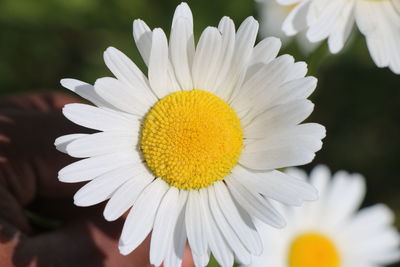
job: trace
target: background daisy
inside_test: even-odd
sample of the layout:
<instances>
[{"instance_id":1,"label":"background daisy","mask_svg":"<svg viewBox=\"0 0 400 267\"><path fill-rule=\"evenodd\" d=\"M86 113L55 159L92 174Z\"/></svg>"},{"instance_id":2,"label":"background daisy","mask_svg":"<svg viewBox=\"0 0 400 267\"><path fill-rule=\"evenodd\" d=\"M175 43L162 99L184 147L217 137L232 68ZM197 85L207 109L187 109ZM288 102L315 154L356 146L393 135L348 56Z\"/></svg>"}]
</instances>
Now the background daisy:
<instances>
[{"instance_id":1,"label":"background daisy","mask_svg":"<svg viewBox=\"0 0 400 267\"><path fill-rule=\"evenodd\" d=\"M314 168L309 177L310 182L320 191L320 199L313 203L308 203L299 208L280 207L289 220L286 228L282 230L276 230L262 225L258 225L263 238L265 250L262 256L256 258L250 266L291 267L340 267L363 266L384 266L400 260L400 252L399 248L400 240L399 234L392 225L394 221L394 214L386 205L379 204L357 211L364 198L366 188L364 178L358 174L350 174L344 171L339 171L331 177L329 169L321 165ZM286 172L303 179L309 179L303 171L296 169L291 169Z\"/></svg>"},{"instance_id":2,"label":"background daisy","mask_svg":"<svg viewBox=\"0 0 400 267\"><path fill-rule=\"evenodd\" d=\"M325 127L315 123L300 124L313 111L313 105L307 98L316 87L316 78L306 77L307 67L304 62L295 62L293 57L285 55L276 58L280 48L280 39L267 38L255 45L258 23L251 17L247 18L236 31L233 21L227 17L222 18L218 27L206 27L195 48L192 12L184 2L176 9L172 24L169 42L164 32L158 28L151 30L141 19L133 22L133 33L136 44L148 68L148 79L129 58L115 48L108 48L104 54L105 63L116 78L107 77L98 79L93 86L73 79L61 80L62 85L97 105L75 104L66 105L63 110L64 115L76 124L99 131L93 134L75 134L59 137L55 143L58 149L74 157L85 158L62 169L59 173L60 181L71 183L90 181L75 194L74 203L80 206L90 206L109 199L104 211L105 219L114 221L131 208L122 232L119 246L121 253L128 254L138 247L151 231L150 262L157 266L179 266L187 238L197 267L207 265L211 251L221 266L233 266L234 257L243 263L249 263L252 255L258 255L264 250L252 220L257 218L269 225L279 228L285 225L284 219L270 203L270 198L288 205L301 205L304 200L316 200L317 193L309 183L274 169L309 163L322 145L321 139L325 136Z\"/></svg>"},{"instance_id":3,"label":"background daisy","mask_svg":"<svg viewBox=\"0 0 400 267\"><path fill-rule=\"evenodd\" d=\"M351 32L354 23L357 23L358 28L365 37L372 58L378 67L389 67L395 74L400 74L400 51L398 48L400 45L400 6L398 0L380 0L376 1L360 0L337 0L333 1L319 0L302 0L292 11L288 16L283 25L283 29L287 35L294 35L307 28L307 38L312 42L316 42L327 39L330 51L335 54L341 51ZM291 0L281 0L280 3L284 5L290 5L295 2Z\"/></svg>"},{"instance_id":4,"label":"background daisy","mask_svg":"<svg viewBox=\"0 0 400 267\"><path fill-rule=\"evenodd\" d=\"M286 45L294 40L304 54L308 54L316 49L319 45L319 43L312 43L306 38L304 30L294 37L289 37L283 32L282 27L283 23L291 11L299 2L295 2L288 6L282 5L274 0L256 0L257 4L257 8L260 19L260 32L264 37L273 36L280 38L283 44Z\"/></svg>"}]
</instances>

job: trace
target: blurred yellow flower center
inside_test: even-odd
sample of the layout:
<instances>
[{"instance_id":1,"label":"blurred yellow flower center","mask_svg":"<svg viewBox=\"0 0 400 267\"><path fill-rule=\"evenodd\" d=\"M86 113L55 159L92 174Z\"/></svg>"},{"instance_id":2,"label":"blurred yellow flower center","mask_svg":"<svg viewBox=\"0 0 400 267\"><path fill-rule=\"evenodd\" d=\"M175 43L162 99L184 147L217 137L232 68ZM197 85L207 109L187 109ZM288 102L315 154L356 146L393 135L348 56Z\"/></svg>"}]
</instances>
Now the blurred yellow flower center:
<instances>
[{"instance_id":1,"label":"blurred yellow flower center","mask_svg":"<svg viewBox=\"0 0 400 267\"><path fill-rule=\"evenodd\" d=\"M340 259L339 254L335 246L331 240L326 237L322 235L313 233L301 235L296 238L291 245L289 253L289 267L340 267Z\"/></svg>"},{"instance_id":2,"label":"blurred yellow flower center","mask_svg":"<svg viewBox=\"0 0 400 267\"><path fill-rule=\"evenodd\" d=\"M171 185L185 190L198 189L211 185L218 180L223 180L226 176L237 163L243 144L242 130L240 121L233 109L225 102L218 97L211 93L198 90L176 92L165 97L156 103L145 118L142 130L140 144L146 163L155 176L161 178Z\"/></svg>"},{"instance_id":3,"label":"blurred yellow flower center","mask_svg":"<svg viewBox=\"0 0 400 267\"><path fill-rule=\"evenodd\" d=\"M290 11L291 13L293 9L297 6L298 6L299 3L293 3L295 4L285 5L281 5L281 6L283 10L286 14L287 15L289 15Z\"/></svg>"}]
</instances>

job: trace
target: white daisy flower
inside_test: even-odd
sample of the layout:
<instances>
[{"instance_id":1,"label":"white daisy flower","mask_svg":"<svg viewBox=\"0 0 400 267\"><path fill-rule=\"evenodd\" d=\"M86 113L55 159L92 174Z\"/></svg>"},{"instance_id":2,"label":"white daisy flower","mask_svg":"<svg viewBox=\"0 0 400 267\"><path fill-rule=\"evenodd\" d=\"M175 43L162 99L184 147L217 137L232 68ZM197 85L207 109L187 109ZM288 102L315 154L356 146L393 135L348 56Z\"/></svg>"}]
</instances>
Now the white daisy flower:
<instances>
[{"instance_id":1,"label":"white daisy flower","mask_svg":"<svg viewBox=\"0 0 400 267\"><path fill-rule=\"evenodd\" d=\"M314 123L299 124L313 111L313 105L307 98L316 87L316 78L306 76L307 68L304 62L295 63L293 57L286 55L276 58L281 42L275 38L266 38L254 47L259 24L251 17L245 20L236 32L233 21L227 17L221 19L218 28L209 27L204 30L195 48L192 15L187 4L183 3L175 10L169 42L164 32L159 28L152 30L141 20L134 21L133 33L136 44L148 68L148 79L129 58L115 48L108 48L104 54L105 63L116 78L100 78L92 85L72 79L61 80L62 85L97 105L75 104L66 105L63 112L70 121L100 132L92 134L72 134L56 139L56 147L74 157L85 158L62 169L59 173L60 181L71 183L89 181L74 197L76 206L90 206L109 199L104 212L106 220L116 220L133 206L126 220L120 240L120 251L124 254L131 253L152 230L150 262L158 267L163 261L165 266L179 266L187 238L197 266L206 266L211 252L222 266L232 266L235 257L240 262L249 263L252 256L262 253L262 243L252 221L253 216L274 227L284 227L284 218L272 207L269 200L274 199L288 205L300 205L302 201L315 200L317 196L316 190L306 182L274 169L309 163L322 145L321 140L325 135L325 127Z\"/></svg>"},{"instance_id":2,"label":"white daisy flower","mask_svg":"<svg viewBox=\"0 0 400 267\"><path fill-rule=\"evenodd\" d=\"M258 4L257 8L259 12L260 18L260 31L261 35L265 37L270 36L274 36L280 38L284 45L289 43L295 41L303 53L308 54L314 51L318 47L320 43L311 43L306 37L305 31L300 32L299 34L293 37L289 37L283 32L282 27L283 23L289 14L297 5L301 0L296 1L291 5L282 5L278 4L275 0L256 0L257 4Z\"/></svg>"},{"instance_id":3,"label":"white daisy flower","mask_svg":"<svg viewBox=\"0 0 400 267\"><path fill-rule=\"evenodd\" d=\"M320 196L318 202L308 203L299 208L290 208L277 204L277 206L288 219L288 224L285 229L281 230L272 229L261 224L257 224L264 243L264 252L262 256L255 258L250 266L255 267L349 267L378 267L393 263L400 259L400 235L392 225L394 221L394 216L392 212L387 206L380 204L365 208L357 212L364 198L366 189L364 177L359 174L352 174L342 171L335 173L332 178L329 169L325 166L316 166L310 175L310 182L319 190ZM291 169L286 173L306 180L307 176L304 172L297 169Z\"/></svg>"},{"instance_id":4,"label":"white daisy flower","mask_svg":"<svg viewBox=\"0 0 400 267\"><path fill-rule=\"evenodd\" d=\"M373 60L378 67L389 67L395 74L400 74L400 0L336 0L332 1L324 0L301 0L299 3L288 16L283 25L283 29L287 35L294 35L307 28L307 38L312 42L317 42L328 38L328 42L329 48L332 53L338 53L343 47L351 32L354 23L355 21L361 33L366 37L367 45ZM277 0L281 5L291 5L299 0Z\"/></svg>"}]
</instances>

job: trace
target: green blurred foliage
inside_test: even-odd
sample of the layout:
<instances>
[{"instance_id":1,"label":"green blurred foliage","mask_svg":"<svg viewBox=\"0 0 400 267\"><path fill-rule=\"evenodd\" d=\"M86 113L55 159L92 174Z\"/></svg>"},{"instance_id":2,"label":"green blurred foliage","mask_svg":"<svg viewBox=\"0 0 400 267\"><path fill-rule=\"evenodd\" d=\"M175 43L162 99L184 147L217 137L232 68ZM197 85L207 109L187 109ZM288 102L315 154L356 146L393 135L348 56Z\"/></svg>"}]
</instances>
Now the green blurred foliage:
<instances>
[{"instance_id":1,"label":"green blurred foliage","mask_svg":"<svg viewBox=\"0 0 400 267\"><path fill-rule=\"evenodd\" d=\"M18 92L48 89L61 90L59 79L66 77L73 77L92 83L98 77L111 75L102 61L102 53L109 46L115 46L127 54L146 72L144 65L134 45L132 34L132 20L140 17L152 27L163 27L168 33L174 9L180 1L170 0L42 0L1 0L0 5L0 82L1 94L13 94ZM316 159L307 169L319 163L327 164L334 170L343 169L364 174L367 178L368 187L366 206L380 201L386 203L397 212L400 211L400 184L398 174L400 146L400 78L387 69L378 69L371 60L363 37L355 30L352 38L345 51L338 55L329 55L325 43L314 53L306 57L294 44L286 47L283 51L294 55L297 60L306 60L309 64L310 73L319 78L318 88L311 98L315 104L315 111L310 119L327 126L327 134L322 151L318 153ZM194 14L196 37L207 25L217 25L219 19L225 15L230 16L238 26L246 16L252 15L257 17L256 6L252 0L190 0L189 2Z\"/></svg>"}]
</instances>

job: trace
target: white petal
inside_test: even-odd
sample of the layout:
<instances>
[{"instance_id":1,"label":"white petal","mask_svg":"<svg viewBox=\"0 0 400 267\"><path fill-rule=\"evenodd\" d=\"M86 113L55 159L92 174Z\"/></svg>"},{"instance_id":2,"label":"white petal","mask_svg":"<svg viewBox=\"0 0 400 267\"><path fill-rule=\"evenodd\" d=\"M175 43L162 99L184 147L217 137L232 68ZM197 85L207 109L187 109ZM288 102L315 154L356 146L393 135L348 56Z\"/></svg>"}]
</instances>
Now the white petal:
<instances>
[{"instance_id":1,"label":"white petal","mask_svg":"<svg viewBox=\"0 0 400 267\"><path fill-rule=\"evenodd\" d=\"M164 267L170 267L181 266L182 261L185 247L187 239L185 223L185 208L187 200L188 192L189 191L181 190L179 196L178 212L178 216L176 222L175 227L172 232L170 237L171 245L168 253L166 258L164 262Z\"/></svg>"},{"instance_id":2,"label":"white petal","mask_svg":"<svg viewBox=\"0 0 400 267\"><path fill-rule=\"evenodd\" d=\"M226 243L219 230L211 214L208 199L207 189L203 188L204 189L200 189L200 207L202 211L202 215L203 215L202 219L204 230L208 240L209 247L215 258L222 267L229 267L233 266L234 258L231 250Z\"/></svg>"},{"instance_id":3,"label":"white petal","mask_svg":"<svg viewBox=\"0 0 400 267\"><path fill-rule=\"evenodd\" d=\"M181 3L176 9L173 20L171 29L170 42L170 56L172 64L174 68L177 79L181 86L182 90L193 90L193 84L191 74L191 68L195 51L194 37L193 30L193 17L191 11L189 7L186 3Z\"/></svg>"},{"instance_id":4,"label":"white petal","mask_svg":"<svg viewBox=\"0 0 400 267\"><path fill-rule=\"evenodd\" d=\"M243 243L250 252L255 255L260 255L262 252L262 243L257 231L254 225L249 216L246 212L241 213L239 208L234 202L228 190L223 182L218 181L214 183L215 195L217 198L220 209L225 217L238 237Z\"/></svg>"},{"instance_id":5,"label":"white petal","mask_svg":"<svg viewBox=\"0 0 400 267\"><path fill-rule=\"evenodd\" d=\"M234 171L234 175L240 182L243 185L250 191L258 192L267 198L271 198L287 205L293 205L300 206L305 201L312 201L318 199L318 194L315 188L305 181L278 171L258 172L253 172L239 166L237 166Z\"/></svg>"},{"instance_id":6,"label":"white petal","mask_svg":"<svg viewBox=\"0 0 400 267\"><path fill-rule=\"evenodd\" d=\"M257 35L259 26L258 22L252 17L248 17L240 26L237 32L235 42L235 49L230 71L230 74L224 82L223 87L230 90L230 96L234 98L235 90L238 90L241 86L246 74L249 62L250 61L254 45Z\"/></svg>"},{"instance_id":7,"label":"white petal","mask_svg":"<svg viewBox=\"0 0 400 267\"><path fill-rule=\"evenodd\" d=\"M306 29L307 25L307 15L309 12L309 8L312 1L302 1L300 4L296 5L290 13L285 20L282 25L282 29L285 33L286 35L291 36L292 36L305 29Z\"/></svg>"},{"instance_id":8,"label":"white petal","mask_svg":"<svg viewBox=\"0 0 400 267\"><path fill-rule=\"evenodd\" d=\"M260 109L264 110L268 108L272 105L272 100L277 90L281 84L287 81L288 76L290 73L290 68L294 63L294 58L289 55L283 55L262 67L253 75L246 80L231 102L232 107L239 113L244 111L253 110L253 113L258 113Z\"/></svg>"},{"instance_id":9,"label":"white petal","mask_svg":"<svg viewBox=\"0 0 400 267\"><path fill-rule=\"evenodd\" d=\"M98 156L111 153L115 153L123 151L135 151L137 145L138 139L138 133L130 133L132 134L117 132L99 132L79 138L71 142L66 146L66 150L69 155L73 157L89 157Z\"/></svg>"},{"instance_id":10,"label":"white petal","mask_svg":"<svg viewBox=\"0 0 400 267\"><path fill-rule=\"evenodd\" d=\"M314 105L311 101L304 99L294 100L290 102L284 104L278 105L267 110L256 117L247 125L245 124L244 130L246 138L262 138L270 134L271 129L279 130L283 128L292 127L300 123L308 117L313 111Z\"/></svg>"},{"instance_id":11,"label":"white petal","mask_svg":"<svg viewBox=\"0 0 400 267\"><path fill-rule=\"evenodd\" d=\"M192 69L193 78L193 82L194 88L207 91L214 92L216 91L216 81L218 73L220 67L221 59L222 38L220 33L217 28L211 27L207 27L203 32L198 43L194 57Z\"/></svg>"},{"instance_id":12,"label":"white petal","mask_svg":"<svg viewBox=\"0 0 400 267\"><path fill-rule=\"evenodd\" d=\"M210 258L210 254L208 251L207 253L199 256L195 254L192 254L193 260L196 267L206 267L208 265Z\"/></svg>"},{"instance_id":13,"label":"white petal","mask_svg":"<svg viewBox=\"0 0 400 267\"><path fill-rule=\"evenodd\" d=\"M328 37L334 29L338 20L339 20L345 6L351 3L351 1L343 0L338 1L333 1L328 3L324 8L321 13L316 22L312 25L310 27L307 32L307 38L312 42L317 42L322 40Z\"/></svg>"},{"instance_id":14,"label":"white petal","mask_svg":"<svg viewBox=\"0 0 400 267\"><path fill-rule=\"evenodd\" d=\"M173 72L172 66L169 59L168 46L168 42L165 34L162 29L158 28L153 31L152 43L149 64L148 71L148 75L150 84L153 91L160 99L172 93L180 90L175 79Z\"/></svg>"},{"instance_id":15,"label":"white petal","mask_svg":"<svg viewBox=\"0 0 400 267\"><path fill-rule=\"evenodd\" d=\"M176 219L179 214L177 209L179 196L179 192L178 188L174 187L170 187L162 200L155 219L152 233L150 249L150 263L156 266L160 266L161 265L169 250L170 242L169 244L170 238L169 237L172 233L175 227Z\"/></svg>"},{"instance_id":16,"label":"white petal","mask_svg":"<svg viewBox=\"0 0 400 267\"><path fill-rule=\"evenodd\" d=\"M337 22L337 24L335 28L329 37L328 42L331 53L337 53L342 49L350 34L352 29L352 27L354 24L354 16L353 11L354 6L353 2L350 4L346 5L340 15L340 19Z\"/></svg>"},{"instance_id":17,"label":"white petal","mask_svg":"<svg viewBox=\"0 0 400 267\"><path fill-rule=\"evenodd\" d=\"M252 192L243 186L235 176L233 173L229 178L225 179L226 182L231 193L238 203L240 205L252 216L256 217L263 221L263 222L276 228L281 228L285 226L285 221L282 217L269 202L256 192Z\"/></svg>"},{"instance_id":18,"label":"white petal","mask_svg":"<svg viewBox=\"0 0 400 267\"><path fill-rule=\"evenodd\" d=\"M279 38L274 37L270 37L264 39L255 46L253 50L251 58L249 63L249 67L247 71L245 80L246 80L257 72L261 68L266 64L270 62L275 59L278 54L282 44Z\"/></svg>"},{"instance_id":19,"label":"white petal","mask_svg":"<svg viewBox=\"0 0 400 267\"><path fill-rule=\"evenodd\" d=\"M322 145L321 139L325 137L325 129L322 125L314 123L307 123L303 124L294 126L271 130L265 137L261 139L251 140L247 140L243 153L254 153L264 151L275 151L281 149L285 149L289 147L303 149L313 153L321 149Z\"/></svg>"},{"instance_id":20,"label":"white petal","mask_svg":"<svg viewBox=\"0 0 400 267\"><path fill-rule=\"evenodd\" d=\"M346 226L346 231L350 233L351 232L355 234L359 234L361 236L380 229L384 228L388 225L390 225L394 222L395 216L393 212L384 204L376 204L376 205L364 208L355 214Z\"/></svg>"},{"instance_id":21,"label":"white petal","mask_svg":"<svg viewBox=\"0 0 400 267\"><path fill-rule=\"evenodd\" d=\"M279 91L274 100L274 103L278 104L282 104L290 102L295 100L308 98L315 89L317 85L317 79L314 77L304 77L306 78L301 78L289 81L281 85L278 91Z\"/></svg>"},{"instance_id":22,"label":"white petal","mask_svg":"<svg viewBox=\"0 0 400 267\"><path fill-rule=\"evenodd\" d=\"M82 126L88 128L103 131L116 131L135 132L137 123L137 118L128 116L129 115L123 113L110 110L106 110L95 107L90 105L82 104L68 104L64 106L63 111L64 116L74 123Z\"/></svg>"},{"instance_id":23,"label":"white petal","mask_svg":"<svg viewBox=\"0 0 400 267\"><path fill-rule=\"evenodd\" d=\"M190 55L192 48L191 48L194 44L193 29L188 29L188 20L184 18L178 18L171 30L170 43L169 50L170 48L170 53L171 61L175 71L177 79L180 85L183 90L193 90L193 85L191 71L191 67L189 57L193 57L193 55Z\"/></svg>"},{"instance_id":24,"label":"white petal","mask_svg":"<svg viewBox=\"0 0 400 267\"><path fill-rule=\"evenodd\" d=\"M147 79L141 71L132 60L123 53L117 49L113 47L109 47L104 53L104 60L107 66L119 81L123 82L125 89L125 93L130 93L131 96L136 96L136 98L140 97L140 101L148 105L152 105L157 99L150 89L148 83ZM103 98L107 100L107 98Z\"/></svg>"},{"instance_id":25,"label":"white petal","mask_svg":"<svg viewBox=\"0 0 400 267\"><path fill-rule=\"evenodd\" d=\"M269 37L264 39L255 46L252 55L250 62L250 66L251 65L258 63L262 63L267 64L276 58L282 45L282 44L279 38L273 37Z\"/></svg>"},{"instance_id":26,"label":"white petal","mask_svg":"<svg viewBox=\"0 0 400 267\"><path fill-rule=\"evenodd\" d=\"M90 134L68 134L70 135L66 135L58 137L55 141L54 144L56 147L56 149L60 151L60 152L67 153L66 148L66 146L75 140L89 135Z\"/></svg>"},{"instance_id":27,"label":"white petal","mask_svg":"<svg viewBox=\"0 0 400 267\"><path fill-rule=\"evenodd\" d=\"M88 183L79 190L74 196L74 204L81 207L91 206L99 203L111 197L114 191L123 184L130 178L133 176L135 170L134 166L125 166L120 168L119 168L103 174Z\"/></svg>"},{"instance_id":28,"label":"white petal","mask_svg":"<svg viewBox=\"0 0 400 267\"><path fill-rule=\"evenodd\" d=\"M224 216L218 204L215 191L213 186L211 186L206 189L208 189L208 193L210 209L216 224L219 228L229 246L231 247L234 252L236 257L240 263L245 264L249 264L251 261L251 255L246 249L241 241L233 230L231 226Z\"/></svg>"},{"instance_id":29,"label":"white petal","mask_svg":"<svg viewBox=\"0 0 400 267\"><path fill-rule=\"evenodd\" d=\"M203 225L202 220L203 220L203 216L200 205L200 198L198 190L191 190L189 193L188 201L186 206L185 221L186 228L189 244L192 250L193 254L199 256L207 254L207 242L206 238L203 233L204 233Z\"/></svg>"},{"instance_id":30,"label":"white petal","mask_svg":"<svg viewBox=\"0 0 400 267\"><path fill-rule=\"evenodd\" d=\"M227 17L223 17L220 21L218 28L222 36L221 61L220 66L218 72L216 83L216 89L215 94L224 100L228 100L229 97L233 89L225 87L226 83L224 82L228 79L232 79L230 71L231 71L231 66L234 55L235 47L235 40L236 36L235 31L235 27L234 23L231 19Z\"/></svg>"},{"instance_id":31,"label":"white petal","mask_svg":"<svg viewBox=\"0 0 400 267\"><path fill-rule=\"evenodd\" d=\"M117 219L121 216L130 208L131 208L139 196L143 191L154 179L153 175L146 170L144 166L137 165L132 177L121 187L113 194L111 198L108 202L104 210L103 214L106 220L113 221Z\"/></svg>"},{"instance_id":32,"label":"white petal","mask_svg":"<svg viewBox=\"0 0 400 267\"><path fill-rule=\"evenodd\" d=\"M132 89L131 87L116 79L108 77L97 79L94 86L97 93L105 99L109 103L118 109L127 113L142 116L148 112L148 111L155 102L155 100L151 102L146 100L146 99L140 91L136 90ZM143 89L142 91L151 90L149 89Z\"/></svg>"},{"instance_id":33,"label":"white petal","mask_svg":"<svg viewBox=\"0 0 400 267\"><path fill-rule=\"evenodd\" d=\"M300 165L308 163L314 158L315 152L321 149L322 145L321 139L325 137L325 128L319 124L313 123L308 123L290 127L276 128L262 139L256 139L247 141L241 155L240 154L239 162L246 167L255 170L268 170ZM251 136L247 132L245 136L258 137L256 136L262 137L263 132L261 127L258 132L253 131Z\"/></svg>"},{"instance_id":34,"label":"white petal","mask_svg":"<svg viewBox=\"0 0 400 267\"><path fill-rule=\"evenodd\" d=\"M146 65L149 65L149 61L152 43L152 32L145 22L139 19L135 19L133 23L133 36L137 47Z\"/></svg>"},{"instance_id":35,"label":"white petal","mask_svg":"<svg viewBox=\"0 0 400 267\"><path fill-rule=\"evenodd\" d=\"M70 90L99 107L103 107L110 108L111 106L102 99L95 91L93 86L87 83L74 79L66 78L68 79L62 79L60 82L62 86Z\"/></svg>"},{"instance_id":36,"label":"white petal","mask_svg":"<svg viewBox=\"0 0 400 267\"><path fill-rule=\"evenodd\" d=\"M365 180L362 176L358 174L354 174L350 175L344 171L340 171L335 173L332 179L332 183L330 189L328 193L325 206L332 211L327 215L327 224L332 225L337 225L343 222L347 219L358 209L362 202L364 198L366 190Z\"/></svg>"},{"instance_id":37,"label":"white petal","mask_svg":"<svg viewBox=\"0 0 400 267\"><path fill-rule=\"evenodd\" d=\"M121 237L120 250L121 254L126 255L138 247L150 232L153 226L157 210L160 205L162 199L169 187L168 184L161 179L157 179L147 187L146 187L135 203L135 207L130 212L125 222L122 232ZM146 214L146 216L142 215Z\"/></svg>"},{"instance_id":38,"label":"white petal","mask_svg":"<svg viewBox=\"0 0 400 267\"><path fill-rule=\"evenodd\" d=\"M72 183L86 181L91 180L100 175L112 170L128 165L133 164L140 161L138 153L127 152L123 153L117 153L94 157L81 160L73 163L65 167L59 171L58 178L61 182Z\"/></svg>"}]
</instances>

